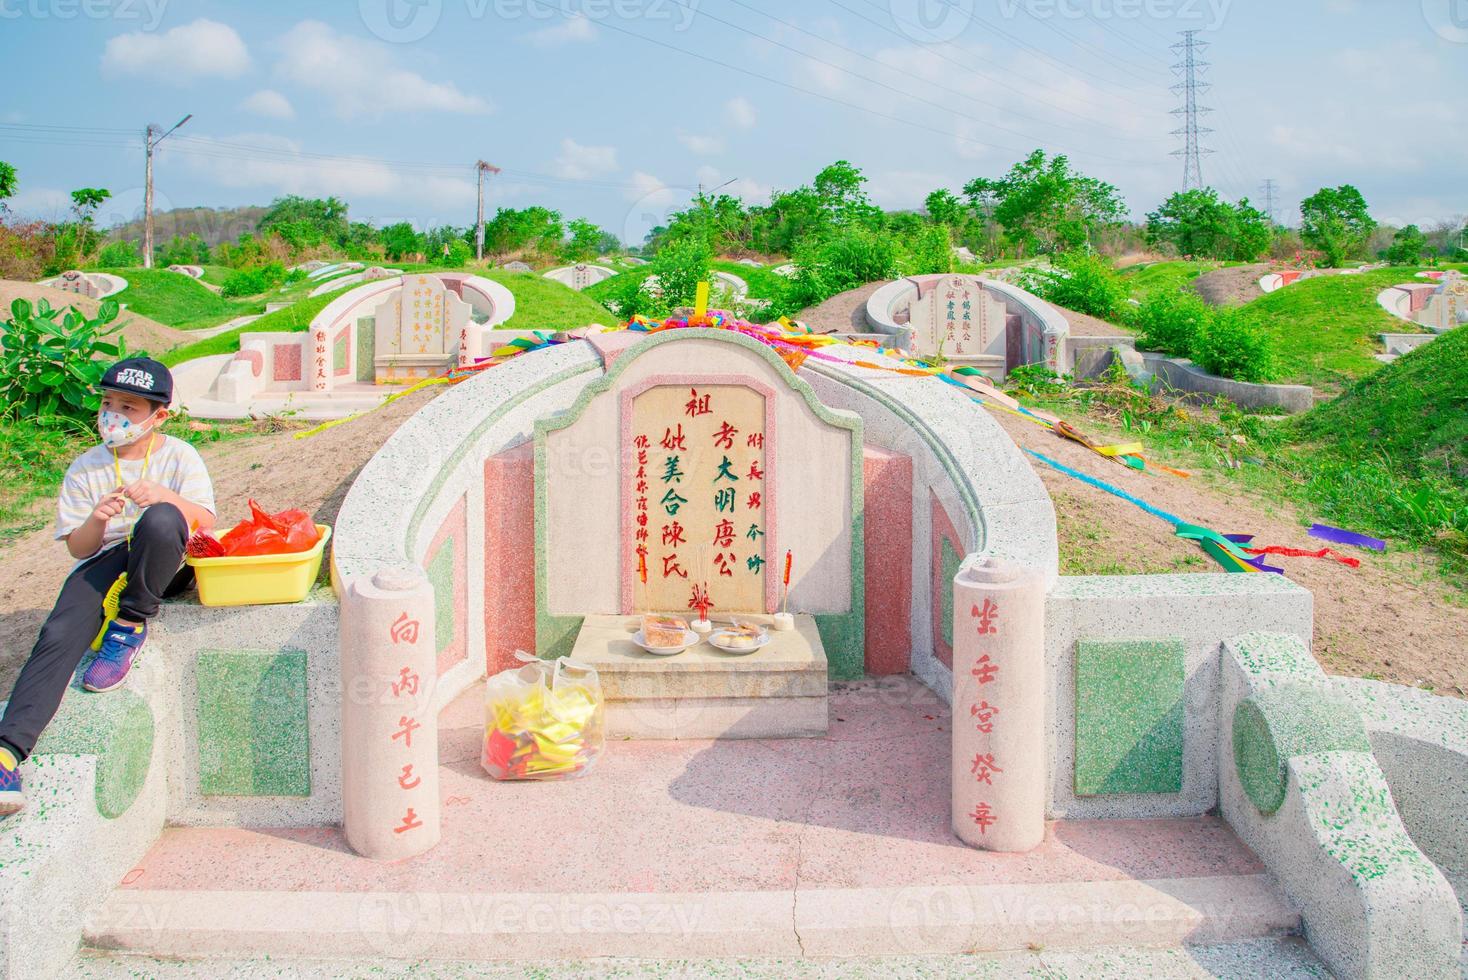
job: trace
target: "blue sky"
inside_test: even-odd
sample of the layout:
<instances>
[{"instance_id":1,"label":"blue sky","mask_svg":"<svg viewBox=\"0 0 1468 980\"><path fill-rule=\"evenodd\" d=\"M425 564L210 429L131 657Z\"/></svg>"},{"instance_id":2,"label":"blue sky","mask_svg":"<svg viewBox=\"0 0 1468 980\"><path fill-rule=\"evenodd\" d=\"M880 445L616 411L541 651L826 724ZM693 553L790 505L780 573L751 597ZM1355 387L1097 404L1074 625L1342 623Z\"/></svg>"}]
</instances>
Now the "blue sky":
<instances>
[{"instance_id":1,"label":"blue sky","mask_svg":"<svg viewBox=\"0 0 1468 980\"><path fill-rule=\"evenodd\" d=\"M809 180L826 162L848 158L870 176L869 192L885 207L916 207L931 189L1002 172L1035 146L1066 153L1086 172L1113 182L1139 217L1180 185L1169 47L1186 28L1210 42L1212 155L1204 160L1205 179L1228 196L1255 198L1265 177L1277 180L1283 217L1317 187L1353 181L1382 221L1420 223L1468 212L1463 162L1468 155L1468 0L791 0L408 0L222 3L211 0L0 0L0 156L20 170L19 213L58 216L75 186L107 186L115 196L103 219L133 217L142 203L142 127L194 118L159 150L158 207L265 203L279 194L337 195L350 201L354 218L468 225L474 212L472 163L481 157L505 169L489 183L488 208L544 203L635 240L698 187L722 184L752 202Z\"/></svg>"}]
</instances>

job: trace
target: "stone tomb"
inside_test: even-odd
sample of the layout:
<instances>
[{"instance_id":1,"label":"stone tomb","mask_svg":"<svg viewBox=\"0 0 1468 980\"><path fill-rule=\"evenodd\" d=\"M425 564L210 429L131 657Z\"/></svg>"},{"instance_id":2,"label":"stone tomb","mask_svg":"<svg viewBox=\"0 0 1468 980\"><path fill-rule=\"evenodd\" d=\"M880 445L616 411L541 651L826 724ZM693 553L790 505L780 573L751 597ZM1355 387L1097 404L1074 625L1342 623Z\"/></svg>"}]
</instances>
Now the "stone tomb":
<instances>
[{"instance_id":1,"label":"stone tomb","mask_svg":"<svg viewBox=\"0 0 1468 980\"><path fill-rule=\"evenodd\" d=\"M923 357L941 356L950 363L975 366L994 376L1002 378L1006 365L1007 335L1007 312L1004 303L984 289L978 280L971 276L947 276L937 280L919 283L918 294L909 308L908 326L911 330L914 352Z\"/></svg>"},{"instance_id":2,"label":"stone tomb","mask_svg":"<svg viewBox=\"0 0 1468 980\"><path fill-rule=\"evenodd\" d=\"M1468 321L1468 279L1464 279L1460 272L1450 271L1442 277L1441 284L1428 299L1424 308L1417 318L1420 323L1437 333L1443 333Z\"/></svg>"},{"instance_id":3,"label":"stone tomb","mask_svg":"<svg viewBox=\"0 0 1468 980\"><path fill-rule=\"evenodd\" d=\"M458 362L461 344L471 319L472 308L434 275L404 276L402 289L378 310L375 327L374 370L377 384L420 380L440 374Z\"/></svg>"},{"instance_id":4,"label":"stone tomb","mask_svg":"<svg viewBox=\"0 0 1468 980\"><path fill-rule=\"evenodd\" d=\"M590 659L606 673L614 732L637 737L773 737L824 733L827 646L862 642L863 580L861 536L862 426L857 415L824 407L807 386L758 351L689 335L676 342L652 345L587 389L572 410L537 424L537 494L544 507L537 528L545 609L536 633L541 655L559 651ZM668 659L644 654L627 640L638 613L655 612L686 616L704 600L713 619L766 617L780 609L785 555L789 551L800 573L793 581L788 607L810 615L795 629L749 657L726 656L708 646ZM666 710L651 722L639 700L657 698ZM750 671L779 674L783 682L750 681ZM653 688L636 679L650 670L660 676Z\"/></svg>"}]
</instances>

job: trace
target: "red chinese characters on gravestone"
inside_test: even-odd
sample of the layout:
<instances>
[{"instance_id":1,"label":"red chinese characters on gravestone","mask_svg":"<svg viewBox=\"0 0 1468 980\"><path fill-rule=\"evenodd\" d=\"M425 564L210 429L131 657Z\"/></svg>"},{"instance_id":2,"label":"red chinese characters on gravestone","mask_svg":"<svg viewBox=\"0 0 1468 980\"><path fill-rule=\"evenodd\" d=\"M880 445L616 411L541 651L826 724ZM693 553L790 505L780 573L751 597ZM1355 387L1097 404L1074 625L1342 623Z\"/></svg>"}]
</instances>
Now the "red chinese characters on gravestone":
<instances>
[{"instance_id":1,"label":"red chinese characters on gravestone","mask_svg":"<svg viewBox=\"0 0 1468 980\"><path fill-rule=\"evenodd\" d=\"M403 643L412 644L417 642L419 634L420 624L418 620L409 618L405 611L394 622L390 627L390 638L393 644Z\"/></svg>"},{"instance_id":2,"label":"red chinese characters on gravestone","mask_svg":"<svg viewBox=\"0 0 1468 980\"><path fill-rule=\"evenodd\" d=\"M981 653L970 672L977 682L969 687L975 691L976 701L969 705L969 713L979 734L992 736L1000 709L977 695L977 691L997 681L1001 667L992 661L990 654ZM976 604L971 607L970 615L977 635L981 638L998 635L999 605L986 595L981 606ZM976 752L970 767L970 774L977 783L993 787L995 775L1005 772L992 751ZM983 834L999 819L988 802L979 802L970 816Z\"/></svg>"},{"instance_id":3,"label":"red chinese characters on gravestone","mask_svg":"<svg viewBox=\"0 0 1468 980\"><path fill-rule=\"evenodd\" d=\"M770 545L763 515L770 462L765 456L766 396L743 384L656 385L633 396L623 432L631 434L623 458L630 468L622 484L625 541L633 553L644 540L650 555L635 554L629 559L632 569L649 568L630 577L632 608L638 611L679 611L689 604L690 589L696 589L709 608L733 613L766 611L765 571ZM651 433L645 489L640 478L642 433ZM644 493L657 520L645 537L641 535ZM750 526L760 527L756 534L745 534Z\"/></svg>"}]
</instances>

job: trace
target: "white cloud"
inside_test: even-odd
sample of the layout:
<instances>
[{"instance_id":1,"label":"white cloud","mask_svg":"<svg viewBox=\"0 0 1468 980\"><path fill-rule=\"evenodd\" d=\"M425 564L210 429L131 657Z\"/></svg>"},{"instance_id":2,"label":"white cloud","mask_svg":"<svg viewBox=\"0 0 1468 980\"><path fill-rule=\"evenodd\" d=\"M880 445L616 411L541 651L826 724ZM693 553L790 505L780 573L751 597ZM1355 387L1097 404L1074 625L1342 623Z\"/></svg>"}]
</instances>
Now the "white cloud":
<instances>
[{"instance_id":1,"label":"white cloud","mask_svg":"<svg viewBox=\"0 0 1468 980\"><path fill-rule=\"evenodd\" d=\"M757 121L757 112L752 102L743 96L736 96L726 102L725 107L726 115L730 124L738 128L746 129L753 128Z\"/></svg>"},{"instance_id":2,"label":"white cloud","mask_svg":"<svg viewBox=\"0 0 1468 980\"><path fill-rule=\"evenodd\" d=\"M577 180L586 180L613 172L618 169L617 152L614 147L581 145L571 138L562 139L560 154L552 163L553 172L560 177Z\"/></svg>"},{"instance_id":3,"label":"white cloud","mask_svg":"<svg viewBox=\"0 0 1468 980\"><path fill-rule=\"evenodd\" d=\"M680 131L677 136L679 142L692 152L699 155L713 155L723 151L725 144L719 137L686 133Z\"/></svg>"},{"instance_id":4,"label":"white cloud","mask_svg":"<svg viewBox=\"0 0 1468 980\"><path fill-rule=\"evenodd\" d=\"M631 200L638 200L644 198L671 199L672 191L664 181L654 175L641 171L635 171L631 176L630 187L626 195Z\"/></svg>"},{"instance_id":5,"label":"white cloud","mask_svg":"<svg viewBox=\"0 0 1468 980\"><path fill-rule=\"evenodd\" d=\"M286 120L294 118L295 114L293 107L287 98L276 90L264 89L254 93L240 102L240 109L263 117Z\"/></svg>"},{"instance_id":6,"label":"white cloud","mask_svg":"<svg viewBox=\"0 0 1468 980\"><path fill-rule=\"evenodd\" d=\"M162 33L139 31L119 35L107 40L100 67L105 74L145 76L178 83L205 77L238 77L250 67L250 57L245 43L234 29L216 21L201 18Z\"/></svg>"},{"instance_id":7,"label":"white cloud","mask_svg":"<svg viewBox=\"0 0 1468 980\"><path fill-rule=\"evenodd\" d=\"M5 202L9 210L24 217L43 219L57 219L65 215L71 204L69 193L63 190L50 188L25 188L23 185L21 190Z\"/></svg>"},{"instance_id":8,"label":"white cloud","mask_svg":"<svg viewBox=\"0 0 1468 980\"><path fill-rule=\"evenodd\" d=\"M434 82L398 65L394 51L385 44L335 33L328 25L318 21L302 21L279 40L280 59L275 68L278 77L324 96L339 117L346 119L404 111L482 114L492 111L492 105L482 97L466 93L450 82Z\"/></svg>"},{"instance_id":9,"label":"white cloud","mask_svg":"<svg viewBox=\"0 0 1468 980\"><path fill-rule=\"evenodd\" d=\"M593 22L583 14L575 13L563 22L525 34L527 42L537 47L553 47L571 43L586 42L594 39L595 33Z\"/></svg>"}]
</instances>

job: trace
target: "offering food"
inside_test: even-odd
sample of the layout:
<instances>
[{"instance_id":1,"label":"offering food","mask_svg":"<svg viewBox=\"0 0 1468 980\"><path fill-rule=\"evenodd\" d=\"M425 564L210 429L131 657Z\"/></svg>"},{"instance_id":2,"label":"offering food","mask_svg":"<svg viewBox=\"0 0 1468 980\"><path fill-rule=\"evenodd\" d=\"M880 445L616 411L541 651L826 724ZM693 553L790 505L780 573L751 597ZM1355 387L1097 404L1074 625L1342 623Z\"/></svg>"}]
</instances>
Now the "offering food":
<instances>
[{"instance_id":1,"label":"offering food","mask_svg":"<svg viewBox=\"0 0 1468 980\"><path fill-rule=\"evenodd\" d=\"M748 625L739 625L721 631L717 637L719 645L732 649L754 649L762 643L765 637L764 631L761 627Z\"/></svg>"},{"instance_id":2,"label":"offering food","mask_svg":"<svg viewBox=\"0 0 1468 980\"><path fill-rule=\"evenodd\" d=\"M686 625L683 620L676 617L648 614L643 617L643 639L648 646L664 648L678 647L686 645Z\"/></svg>"}]
</instances>

